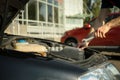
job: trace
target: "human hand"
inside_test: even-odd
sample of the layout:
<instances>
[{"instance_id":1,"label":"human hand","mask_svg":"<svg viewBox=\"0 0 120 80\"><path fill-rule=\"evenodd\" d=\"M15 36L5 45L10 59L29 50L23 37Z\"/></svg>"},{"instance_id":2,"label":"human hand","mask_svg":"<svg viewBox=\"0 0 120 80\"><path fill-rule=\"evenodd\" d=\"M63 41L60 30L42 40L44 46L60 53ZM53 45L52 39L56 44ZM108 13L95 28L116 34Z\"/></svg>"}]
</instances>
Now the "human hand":
<instances>
[{"instance_id":1,"label":"human hand","mask_svg":"<svg viewBox=\"0 0 120 80\"><path fill-rule=\"evenodd\" d=\"M105 34L110 30L109 26L105 25L104 25L100 27L95 31L95 37L105 38L107 36Z\"/></svg>"}]
</instances>

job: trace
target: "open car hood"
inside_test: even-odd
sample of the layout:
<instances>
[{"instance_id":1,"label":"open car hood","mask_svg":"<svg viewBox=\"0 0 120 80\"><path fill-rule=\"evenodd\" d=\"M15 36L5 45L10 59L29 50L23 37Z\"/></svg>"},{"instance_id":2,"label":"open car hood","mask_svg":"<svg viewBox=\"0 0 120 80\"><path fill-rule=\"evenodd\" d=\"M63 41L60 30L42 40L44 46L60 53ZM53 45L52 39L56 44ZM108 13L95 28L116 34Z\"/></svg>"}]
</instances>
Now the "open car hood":
<instances>
[{"instance_id":1,"label":"open car hood","mask_svg":"<svg viewBox=\"0 0 120 80\"><path fill-rule=\"evenodd\" d=\"M18 14L21 9L23 9L23 8L25 5L29 0L0 0L0 36L2 36L4 32L4 31L12 21L17 14Z\"/></svg>"}]
</instances>

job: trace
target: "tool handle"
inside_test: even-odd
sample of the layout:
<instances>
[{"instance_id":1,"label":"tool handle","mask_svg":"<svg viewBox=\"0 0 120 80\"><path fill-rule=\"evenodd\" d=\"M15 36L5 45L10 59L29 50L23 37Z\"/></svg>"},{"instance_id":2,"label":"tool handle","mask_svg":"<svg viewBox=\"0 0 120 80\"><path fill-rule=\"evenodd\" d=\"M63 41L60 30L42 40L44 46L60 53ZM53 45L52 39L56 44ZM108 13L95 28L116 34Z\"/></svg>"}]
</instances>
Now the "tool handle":
<instances>
[{"instance_id":1,"label":"tool handle","mask_svg":"<svg viewBox=\"0 0 120 80\"><path fill-rule=\"evenodd\" d=\"M78 47L81 48L85 47L87 43L88 42L89 42L95 38L94 33L91 33L91 35L90 33L88 37L83 39L82 41L83 42L79 44Z\"/></svg>"},{"instance_id":2,"label":"tool handle","mask_svg":"<svg viewBox=\"0 0 120 80\"><path fill-rule=\"evenodd\" d=\"M90 38L86 38L81 41L83 42L89 42L96 37L92 36L88 37Z\"/></svg>"},{"instance_id":3,"label":"tool handle","mask_svg":"<svg viewBox=\"0 0 120 80\"><path fill-rule=\"evenodd\" d=\"M93 32L89 34L88 37L85 38L81 41L84 42L89 42L93 39L95 38L94 33L95 32Z\"/></svg>"}]
</instances>

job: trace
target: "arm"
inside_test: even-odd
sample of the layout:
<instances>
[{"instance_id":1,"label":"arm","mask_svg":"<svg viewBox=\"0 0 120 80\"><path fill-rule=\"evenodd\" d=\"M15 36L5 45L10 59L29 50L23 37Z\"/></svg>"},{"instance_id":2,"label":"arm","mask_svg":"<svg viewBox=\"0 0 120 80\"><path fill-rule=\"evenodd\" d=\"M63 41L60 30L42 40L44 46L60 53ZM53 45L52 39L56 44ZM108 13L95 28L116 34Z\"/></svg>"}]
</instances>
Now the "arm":
<instances>
[{"instance_id":1,"label":"arm","mask_svg":"<svg viewBox=\"0 0 120 80\"><path fill-rule=\"evenodd\" d=\"M108 14L110 14L110 10L108 8L104 8L103 10L102 8L99 15L93 23L92 27L90 32L87 37L89 37L89 34L93 33L94 31L95 33L95 29L96 30L105 23L104 22L104 21Z\"/></svg>"},{"instance_id":2,"label":"arm","mask_svg":"<svg viewBox=\"0 0 120 80\"><path fill-rule=\"evenodd\" d=\"M109 27L110 29L115 27L120 26L120 17L116 18L112 20L105 24L105 25Z\"/></svg>"},{"instance_id":3,"label":"arm","mask_svg":"<svg viewBox=\"0 0 120 80\"><path fill-rule=\"evenodd\" d=\"M93 26L95 30L99 27L103 25L104 23L105 18L109 15L107 14L110 14L110 12L109 8L103 8L102 10L101 8L99 15L96 19L93 24Z\"/></svg>"},{"instance_id":4,"label":"arm","mask_svg":"<svg viewBox=\"0 0 120 80\"><path fill-rule=\"evenodd\" d=\"M98 28L99 27L103 25L104 21L108 14L110 14L110 10L108 8L104 8L102 9L101 9L100 13L96 20L94 22L92 26L93 26L91 29L91 30L87 36L86 38L91 38L89 37L93 36L95 35L90 35L95 32ZM81 43L81 49L83 49L87 47L88 47L89 43L91 40L90 41L83 43L85 42ZM97 36L97 35L96 34L96 36Z\"/></svg>"},{"instance_id":5,"label":"arm","mask_svg":"<svg viewBox=\"0 0 120 80\"><path fill-rule=\"evenodd\" d=\"M107 37L104 35L112 28L120 26L120 17L119 17L117 18L116 18L110 21L104 25L98 28L96 32L95 31L95 36L98 37L103 38Z\"/></svg>"}]
</instances>

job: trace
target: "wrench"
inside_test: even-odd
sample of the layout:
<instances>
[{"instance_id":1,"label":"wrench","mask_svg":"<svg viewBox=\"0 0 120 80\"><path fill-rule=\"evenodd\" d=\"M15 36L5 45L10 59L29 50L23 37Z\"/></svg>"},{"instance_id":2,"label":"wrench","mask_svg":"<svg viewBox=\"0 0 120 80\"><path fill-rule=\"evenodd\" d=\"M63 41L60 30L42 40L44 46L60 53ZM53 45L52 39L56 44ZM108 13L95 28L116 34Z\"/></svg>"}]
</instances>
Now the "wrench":
<instances>
[{"instance_id":1,"label":"wrench","mask_svg":"<svg viewBox=\"0 0 120 80\"><path fill-rule=\"evenodd\" d=\"M88 37L83 39L82 42L83 43L77 46L80 48L84 47L87 43L88 42L89 42L95 38L94 33L90 33Z\"/></svg>"}]
</instances>

